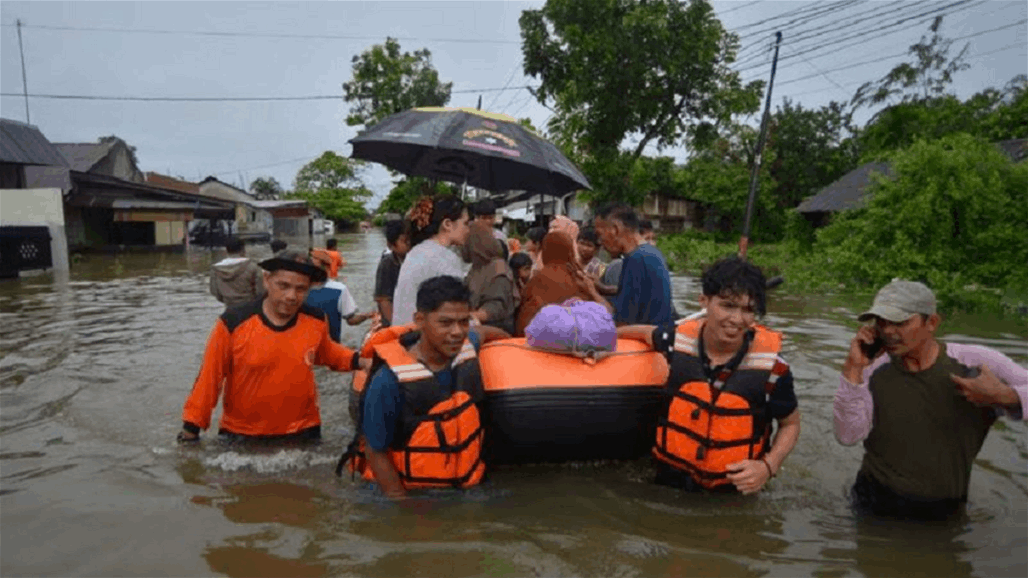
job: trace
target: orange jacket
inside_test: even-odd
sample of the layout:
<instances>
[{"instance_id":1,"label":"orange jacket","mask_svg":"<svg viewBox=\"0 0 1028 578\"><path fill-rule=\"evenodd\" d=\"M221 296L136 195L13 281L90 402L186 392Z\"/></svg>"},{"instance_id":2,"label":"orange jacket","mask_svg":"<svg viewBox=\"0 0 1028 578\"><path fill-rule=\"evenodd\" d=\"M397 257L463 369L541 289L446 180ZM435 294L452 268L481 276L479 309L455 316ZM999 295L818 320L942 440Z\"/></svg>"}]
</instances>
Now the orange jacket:
<instances>
[{"instance_id":1,"label":"orange jacket","mask_svg":"<svg viewBox=\"0 0 1028 578\"><path fill-rule=\"evenodd\" d=\"M476 403L481 400L482 388L476 353L471 342L466 340L461 351L453 361L454 385L452 394L444 398L432 372L411 356L400 340L405 335L404 344L412 339L412 326L384 329L379 333L393 338L386 342L372 345L376 356L376 366L386 365L397 377L404 396L404 404L399 420L396 439L388 454L406 488L449 487L465 488L478 484L484 475L485 466L481 459L483 432ZM349 461L350 470L359 473L368 481L376 479L365 461L362 440Z\"/></svg>"},{"instance_id":2,"label":"orange jacket","mask_svg":"<svg viewBox=\"0 0 1028 578\"><path fill-rule=\"evenodd\" d=\"M757 325L747 351L729 375L718 376L719 389L709 382L698 354L698 341L704 320L693 320L678 326L668 383L673 385L667 417L658 422L656 442L653 452L656 458L688 473L700 484L708 488L731 483L726 477L728 465L746 459L759 459L767 452L772 423L766 414L766 405L777 377L785 373L787 366L777 360L781 349L782 335Z\"/></svg>"},{"instance_id":3,"label":"orange jacket","mask_svg":"<svg viewBox=\"0 0 1028 578\"><path fill-rule=\"evenodd\" d=\"M325 249L325 251L330 257L332 262L328 274L330 278L336 278L340 269L346 265L346 261L338 251Z\"/></svg>"},{"instance_id":4,"label":"orange jacket","mask_svg":"<svg viewBox=\"0 0 1028 578\"><path fill-rule=\"evenodd\" d=\"M251 306L229 309L216 322L207 344L201 369L184 407L182 420L205 430L209 427L212 412L223 394L223 412L219 428L238 434L261 436L291 434L320 424L319 401L313 371L313 365L326 365L338 371L349 371L355 359L354 352L332 341L328 334L328 325L321 311L303 305L293 322L284 329L268 327L261 312L261 301Z\"/></svg>"}]
</instances>

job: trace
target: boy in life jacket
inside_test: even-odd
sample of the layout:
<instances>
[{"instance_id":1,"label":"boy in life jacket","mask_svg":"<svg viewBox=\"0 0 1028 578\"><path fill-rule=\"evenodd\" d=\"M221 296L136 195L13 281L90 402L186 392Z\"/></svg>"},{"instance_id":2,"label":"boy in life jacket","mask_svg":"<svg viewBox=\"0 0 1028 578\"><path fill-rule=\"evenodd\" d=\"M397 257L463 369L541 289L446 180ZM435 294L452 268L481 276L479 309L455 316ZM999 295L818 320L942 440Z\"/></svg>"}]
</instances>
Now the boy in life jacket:
<instances>
[{"instance_id":1,"label":"boy in life jacket","mask_svg":"<svg viewBox=\"0 0 1028 578\"><path fill-rule=\"evenodd\" d=\"M659 422L653 454L657 459L657 482L690 490L737 491L748 495L759 491L778 471L797 441L800 430L800 415L789 365L779 356L783 336L756 323L757 317L765 313L765 278L759 268L735 256L718 261L702 275L702 295L698 302L707 311L703 318L662 326L628 325L618 329L619 337L638 339L667 354L670 364L667 413ZM773 421L777 421L778 433L771 439Z\"/></svg>"},{"instance_id":2,"label":"boy in life jacket","mask_svg":"<svg viewBox=\"0 0 1028 578\"><path fill-rule=\"evenodd\" d=\"M468 487L481 482L486 467L480 457L483 435L478 406L484 395L477 354L482 342L509 337L504 331L488 326L478 326L471 332L470 293L461 280L451 276L440 276L426 280L418 287L413 325L384 330L386 339L371 338L375 357L368 386L363 392L358 427L361 435L339 463L350 459L351 469L369 480L376 480L388 497L404 497L408 489L432 487Z\"/></svg>"}]
</instances>

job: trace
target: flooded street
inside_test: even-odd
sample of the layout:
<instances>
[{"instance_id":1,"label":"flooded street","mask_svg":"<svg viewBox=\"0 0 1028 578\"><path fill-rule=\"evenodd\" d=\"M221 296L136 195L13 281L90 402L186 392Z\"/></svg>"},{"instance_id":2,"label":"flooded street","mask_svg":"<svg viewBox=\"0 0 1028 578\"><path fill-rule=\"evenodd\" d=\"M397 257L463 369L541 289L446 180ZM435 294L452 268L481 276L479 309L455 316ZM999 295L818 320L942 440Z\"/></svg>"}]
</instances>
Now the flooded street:
<instances>
[{"instance_id":1,"label":"flooded street","mask_svg":"<svg viewBox=\"0 0 1028 578\"><path fill-rule=\"evenodd\" d=\"M766 324L787 334L784 357L792 363L804 423L799 443L768 490L755 497L694 496L651 484L651 462L520 466L492 470L486 484L466 492L430 492L402 505L388 502L372 486L333 475L334 463L353 434L346 408L350 376L318 369L324 440L317 448L245 449L221 444L207 431L200 446L176 445L183 403L199 368L207 336L223 307L208 292L209 251L180 254L90 255L75 263L69 280L43 275L0 283L0 574L7 576L682 576L1028 576L1028 450L1025 424L1001 420L990 433L973 472L966 521L938 525L857 521L844 498L859 466L862 447L840 447L832 435L832 399L857 313L871 302L802 295L788 282L771 297ZM1025 323L964 317L943 322L942 338L989 345L1028 365ZM341 274L363 312L370 308L374 272L386 239L378 232L338 236L347 264ZM679 311L696 310L696 280L674 279ZM343 326L345 344L354 346L366 326ZM267 257L267 245L250 247L250 257Z\"/></svg>"}]
</instances>

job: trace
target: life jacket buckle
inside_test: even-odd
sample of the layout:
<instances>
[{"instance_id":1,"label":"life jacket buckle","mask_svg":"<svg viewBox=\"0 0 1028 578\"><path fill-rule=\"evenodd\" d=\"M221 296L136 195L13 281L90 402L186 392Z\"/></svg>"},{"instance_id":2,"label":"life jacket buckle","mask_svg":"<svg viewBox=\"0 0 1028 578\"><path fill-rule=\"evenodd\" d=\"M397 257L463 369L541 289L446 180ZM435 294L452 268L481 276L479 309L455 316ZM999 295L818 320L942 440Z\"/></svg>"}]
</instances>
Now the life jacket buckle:
<instances>
[{"instance_id":1,"label":"life jacket buckle","mask_svg":"<svg viewBox=\"0 0 1028 578\"><path fill-rule=\"evenodd\" d=\"M697 448L696 455L696 459L699 460L705 460L706 450L705 446L701 446Z\"/></svg>"},{"instance_id":2,"label":"life jacket buckle","mask_svg":"<svg viewBox=\"0 0 1028 578\"><path fill-rule=\"evenodd\" d=\"M695 408L691 414L691 419L696 420L700 418L701 412L701 408Z\"/></svg>"}]
</instances>

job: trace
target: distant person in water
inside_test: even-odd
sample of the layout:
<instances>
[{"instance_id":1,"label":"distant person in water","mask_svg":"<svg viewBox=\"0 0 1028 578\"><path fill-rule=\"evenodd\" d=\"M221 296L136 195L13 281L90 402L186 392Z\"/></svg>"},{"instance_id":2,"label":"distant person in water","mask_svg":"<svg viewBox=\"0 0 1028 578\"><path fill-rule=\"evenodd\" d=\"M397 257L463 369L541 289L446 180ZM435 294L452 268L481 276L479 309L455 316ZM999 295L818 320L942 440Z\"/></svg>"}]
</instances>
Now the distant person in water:
<instances>
[{"instance_id":1,"label":"distant person in water","mask_svg":"<svg viewBox=\"0 0 1028 578\"><path fill-rule=\"evenodd\" d=\"M750 494L760 491L777 472L795 446L800 432L800 416L791 370L781 356L782 335L758 324L757 319L765 313L766 281L760 269L736 256L718 261L702 274L700 305L706 309L706 316L677 325L672 320L659 325L639 325L619 327L617 336L641 340L668 357L670 371L667 386L666 414L659 424L653 452L657 460L657 482L693 491L706 490ZM778 432L772 437L772 423L778 424Z\"/></svg>"},{"instance_id":2,"label":"distant person in water","mask_svg":"<svg viewBox=\"0 0 1028 578\"><path fill-rule=\"evenodd\" d=\"M358 312L356 303L346 285L336 280L328 279L323 283L313 283L307 294L305 301L306 305L317 308L325 313L329 326L329 334L336 343L341 342L341 330L343 321L352 326L360 325L375 315L374 311L363 313ZM331 265L332 259L326 250L314 249L310 253L313 263L327 273Z\"/></svg>"},{"instance_id":3,"label":"distant person in water","mask_svg":"<svg viewBox=\"0 0 1028 578\"><path fill-rule=\"evenodd\" d=\"M399 276L401 267L410 248L410 242L403 220L392 220L385 223L384 228L388 250L383 254L377 268L373 295L378 307L380 315L380 327L390 327L393 313L393 297Z\"/></svg>"},{"instance_id":4,"label":"distant person in water","mask_svg":"<svg viewBox=\"0 0 1028 578\"><path fill-rule=\"evenodd\" d=\"M338 240L334 238L329 238L326 242L326 251L332 259L332 265L328 273L330 279L336 279L341 268L346 265L346 261L338 250Z\"/></svg>"},{"instance_id":5,"label":"distant person in water","mask_svg":"<svg viewBox=\"0 0 1028 578\"><path fill-rule=\"evenodd\" d=\"M228 308L255 301L265 294L261 268L252 260L246 257L244 241L236 237L231 237L225 242L226 257L212 266L210 276L209 287L211 294Z\"/></svg>"},{"instance_id":6,"label":"distant person in water","mask_svg":"<svg viewBox=\"0 0 1028 578\"><path fill-rule=\"evenodd\" d=\"M228 310L217 320L208 341L199 373L183 409L183 428L178 437L179 441L196 441L201 430L209 429L212 411L224 397L219 433L229 438L320 440L321 425L318 393L314 378L313 365L325 365L336 371L349 371L359 366L357 353L333 341L329 334L329 325L323 312L305 305L304 300L312 282L320 283L326 280L325 272L313 264L305 253L288 251L260 263L267 294L262 300Z\"/></svg>"},{"instance_id":7,"label":"distant person in water","mask_svg":"<svg viewBox=\"0 0 1028 578\"><path fill-rule=\"evenodd\" d=\"M895 280L878 291L871 308L857 318L869 324L860 328L850 344L834 400L834 435L842 445L853 445L863 440L864 456L851 493L852 504L858 512L894 517L931 519L944 518L960 510L968 498L969 481L975 460L993 423L1001 415L1023 421L1028 400L1028 371L1000 352L978 344L940 343L935 336L941 322L934 293L921 282Z\"/></svg>"},{"instance_id":8,"label":"distant person in water","mask_svg":"<svg viewBox=\"0 0 1028 578\"><path fill-rule=\"evenodd\" d=\"M278 239L273 239L270 243L270 247L273 256L277 256L288 247L285 241Z\"/></svg>"}]
</instances>

